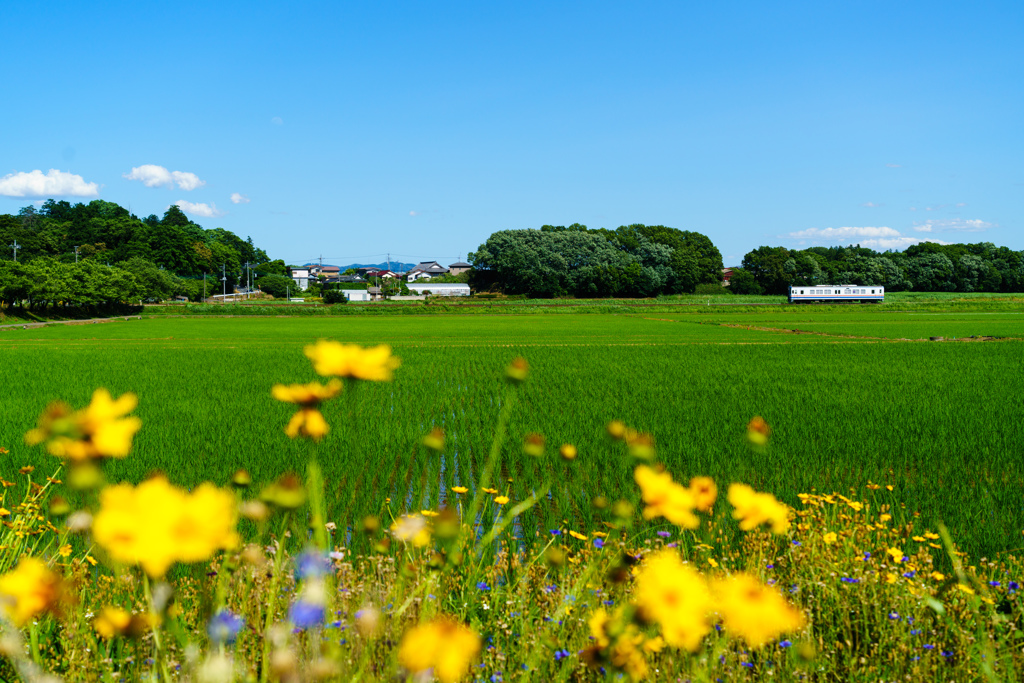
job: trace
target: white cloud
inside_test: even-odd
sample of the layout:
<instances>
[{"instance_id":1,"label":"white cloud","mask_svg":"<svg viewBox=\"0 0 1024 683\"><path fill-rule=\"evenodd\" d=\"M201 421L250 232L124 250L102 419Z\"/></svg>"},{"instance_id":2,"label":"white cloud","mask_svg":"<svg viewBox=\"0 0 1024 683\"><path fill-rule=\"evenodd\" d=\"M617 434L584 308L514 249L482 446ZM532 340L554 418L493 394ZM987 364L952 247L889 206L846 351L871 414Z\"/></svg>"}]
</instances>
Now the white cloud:
<instances>
[{"instance_id":1,"label":"white cloud","mask_svg":"<svg viewBox=\"0 0 1024 683\"><path fill-rule=\"evenodd\" d=\"M899 164L888 163L887 162L886 167L891 168L901 168L901 165Z\"/></svg>"},{"instance_id":2,"label":"white cloud","mask_svg":"<svg viewBox=\"0 0 1024 683\"><path fill-rule=\"evenodd\" d=\"M842 242L864 238L875 238L900 237L899 231L888 227L841 227L839 228L812 228L787 234L788 237L798 239L812 239L824 241Z\"/></svg>"},{"instance_id":3,"label":"white cloud","mask_svg":"<svg viewBox=\"0 0 1024 683\"><path fill-rule=\"evenodd\" d=\"M408 212L410 216L416 216L420 214L417 211L413 210L412 210Z\"/></svg>"},{"instance_id":4,"label":"white cloud","mask_svg":"<svg viewBox=\"0 0 1024 683\"><path fill-rule=\"evenodd\" d=\"M929 219L923 223L913 225L916 232L924 232L928 233L937 232L980 232L996 226L994 224L983 221L979 219L963 219L933 220Z\"/></svg>"},{"instance_id":5,"label":"white cloud","mask_svg":"<svg viewBox=\"0 0 1024 683\"><path fill-rule=\"evenodd\" d=\"M131 180L139 180L147 187L159 187L164 186L172 188L175 184L182 190L190 191L207 184L195 174L190 172L171 171L161 166L148 164L137 167L133 167L131 173L123 174L124 178Z\"/></svg>"},{"instance_id":6,"label":"white cloud","mask_svg":"<svg viewBox=\"0 0 1024 683\"><path fill-rule=\"evenodd\" d=\"M272 117L271 122L276 125L283 125L283 120L281 117L275 116L276 117Z\"/></svg>"},{"instance_id":7,"label":"white cloud","mask_svg":"<svg viewBox=\"0 0 1024 683\"><path fill-rule=\"evenodd\" d=\"M236 192L237 193L232 193L230 198L233 204L245 204L250 203L251 200L246 196Z\"/></svg>"},{"instance_id":8,"label":"white cloud","mask_svg":"<svg viewBox=\"0 0 1024 683\"><path fill-rule=\"evenodd\" d=\"M44 175L41 170L13 173L0 178L0 196L21 197L79 196L85 197L98 195L99 184L86 182L81 176L67 172L51 169Z\"/></svg>"},{"instance_id":9,"label":"white cloud","mask_svg":"<svg viewBox=\"0 0 1024 683\"><path fill-rule=\"evenodd\" d=\"M191 215L206 217L219 217L226 214L217 208L214 203L209 204L203 203L194 203L183 200L179 200L174 203L184 212Z\"/></svg>"},{"instance_id":10,"label":"white cloud","mask_svg":"<svg viewBox=\"0 0 1024 683\"><path fill-rule=\"evenodd\" d=\"M961 203L957 203L954 205L958 208L961 208L967 206L967 204L963 202L959 202Z\"/></svg>"},{"instance_id":11,"label":"white cloud","mask_svg":"<svg viewBox=\"0 0 1024 683\"><path fill-rule=\"evenodd\" d=\"M803 242L809 241L816 245L845 244L858 244L863 247L879 250L896 249L903 249L913 244L926 241L948 244L940 240L902 235L899 231L889 227L847 227L819 229L815 228L789 233L785 237Z\"/></svg>"},{"instance_id":12,"label":"white cloud","mask_svg":"<svg viewBox=\"0 0 1024 683\"><path fill-rule=\"evenodd\" d=\"M872 202L867 202L861 205L864 207L871 208L876 208L884 205L880 204L877 204Z\"/></svg>"}]
</instances>

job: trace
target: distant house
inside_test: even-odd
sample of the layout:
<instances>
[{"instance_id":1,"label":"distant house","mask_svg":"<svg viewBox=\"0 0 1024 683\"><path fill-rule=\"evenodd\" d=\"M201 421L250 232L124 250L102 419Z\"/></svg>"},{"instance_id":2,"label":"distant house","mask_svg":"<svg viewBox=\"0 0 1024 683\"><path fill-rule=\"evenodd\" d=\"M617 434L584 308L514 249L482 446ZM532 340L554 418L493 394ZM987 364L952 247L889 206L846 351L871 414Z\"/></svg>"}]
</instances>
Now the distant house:
<instances>
[{"instance_id":1,"label":"distant house","mask_svg":"<svg viewBox=\"0 0 1024 683\"><path fill-rule=\"evenodd\" d=\"M429 262L422 262L417 265L407 273L407 280L411 282L416 280L427 279L444 275L449 273L449 269L442 266L435 261Z\"/></svg>"},{"instance_id":2,"label":"distant house","mask_svg":"<svg viewBox=\"0 0 1024 683\"><path fill-rule=\"evenodd\" d=\"M343 283L362 283L366 281L362 278L355 275L342 275L338 277L338 282Z\"/></svg>"},{"instance_id":3,"label":"distant house","mask_svg":"<svg viewBox=\"0 0 1024 683\"><path fill-rule=\"evenodd\" d=\"M428 291L433 295L438 296L470 296L470 288L468 284L456 283L435 283L420 281L413 283L408 283L408 290L418 295L423 294Z\"/></svg>"},{"instance_id":4,"label":"distant house","mask_svg":"<svg viewBox=\"0 0 1024 683\"><path fill-rule=\"evenodd\" d=\"M323 266L320 270L320 274L324 276L327 282L338 282L340 277L340 268L337 266Z\"/></svg>"},{"instance_id":5,"label":"distant house","mask_svg":"<svg viewBox=\"0 0 1024 683\"><path fill-rule=\"evenodd\" d=\"M472 268L472 265L461 261L449 265L448 267L450 275L458 275L467 271Z\"/></svg>"},{"instance_id":6,"label":"distant house","mask_svg":"<svg viewBox=\"0 0 1024 683\"><path fill-rule=\"evenodd\" d=\"M290 275L296 285L300 290L304 291L308 288L311 275L309 267L290 268Z\"/></svg>"},{"instance_id":7,"label":"distant house","mask_svg":"<svg viewBox=\"0 0 1024 683\"><path fill-rule=\"evenodd\" d=\"M734 268L722 268L722 286L725 287L729 286L730 282L733 272Z\"/></svg>"}]
</instances>

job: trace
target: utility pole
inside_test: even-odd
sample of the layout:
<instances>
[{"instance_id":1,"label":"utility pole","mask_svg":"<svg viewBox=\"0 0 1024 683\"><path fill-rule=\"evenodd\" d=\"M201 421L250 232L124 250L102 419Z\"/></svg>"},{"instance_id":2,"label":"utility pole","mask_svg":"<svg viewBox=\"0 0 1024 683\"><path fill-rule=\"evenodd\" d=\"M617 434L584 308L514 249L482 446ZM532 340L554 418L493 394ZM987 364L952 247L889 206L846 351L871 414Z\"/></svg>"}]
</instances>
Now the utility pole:
<instances>
[{"instance_id":1,"label":"utility pole","mask_svg":"<svg viewBox=\"0 0 1024 683\"><path fill-rule=\"evenodd\" d=\"M222 304L226 302L226 264L222 264L222 281L223 295Z\"/></svg>"},{"instance_id":2,"label":"utility pole","mask_svg":"<svg viewBox=\"0 0 1024 683\"><path fill-rule=\"evenodd\" d=\"M9 246L13 247L14 253L14 262L17 262L17 250L22 246L17 243L16 239L13 244L9 245Z\"/></svg>"},{"instance_id":3,"label":"utility pole","mask_svg":"<svg viewBox=\"0 0 1024 683\"><path fill-rule=\"evenodd\" d=\"M251 282L249 277L250 267L250 262L247 261L245 264L246 271L247 299L249 298L249 294L251 289Z\"/></svg>"},{"instance_id":4,"label":"utility pole","mask_svg":"<svg viewBox=\"0 0 1024 683\"><path fill-rule=\"evenodd\" d=\"M204 288L203 301L205 304L205 299L207 298L206 279L207 274L206 274L204 270L203 276Z\"/></svg>"},{"instance_id":5,"label":"utility pole","mask_svg":"<svg viewBox=\"0 0 1024 683\"><path fill-rule=\"evenodd\" d=\"M78 262L79 246L76 246L74 247L76 259L76 265Z\"/></svg>"}]
</instances>

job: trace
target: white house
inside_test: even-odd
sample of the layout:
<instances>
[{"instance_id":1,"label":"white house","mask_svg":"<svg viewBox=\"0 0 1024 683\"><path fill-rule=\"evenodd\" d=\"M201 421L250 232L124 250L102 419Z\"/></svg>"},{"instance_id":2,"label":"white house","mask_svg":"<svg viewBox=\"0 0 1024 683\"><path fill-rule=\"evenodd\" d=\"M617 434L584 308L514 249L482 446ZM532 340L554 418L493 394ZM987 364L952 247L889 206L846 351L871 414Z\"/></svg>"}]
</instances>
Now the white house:
<instances>
[{"instance_id":1,"label":"white house","mask_svg":"<svg viewBox=\"0 0 1024 683\"><path fill-rule=\"evenodd\" d=\"M435 261L429 262L422 262L407 273L407 280L411 282L415 280L428 279L447 274L450 270L442 266Z\"/></svg>"},{"instance_id":2,"label":"white house","mask_svg":"<svg viewBox=\"0 0 1024 683\"><path fill-rule=\"evenodd\" d=\"M307 266L300 268L291 268L291 276L296 285L300 290L304 291L308 289L310 274L310 270Z\"/></svg>"},{"instance_id":3,"label":"white house","mask_svg":"<svg viewBox=\"0 0 1024 683\"><path fill-rule=\"evenodd\" d=\"M438 296L470 296L470 288L468 284L458 283L432 283L428 281L408 282L408 289L418 295L428 291L433 295Z\"/></svg>"}]
</instances>

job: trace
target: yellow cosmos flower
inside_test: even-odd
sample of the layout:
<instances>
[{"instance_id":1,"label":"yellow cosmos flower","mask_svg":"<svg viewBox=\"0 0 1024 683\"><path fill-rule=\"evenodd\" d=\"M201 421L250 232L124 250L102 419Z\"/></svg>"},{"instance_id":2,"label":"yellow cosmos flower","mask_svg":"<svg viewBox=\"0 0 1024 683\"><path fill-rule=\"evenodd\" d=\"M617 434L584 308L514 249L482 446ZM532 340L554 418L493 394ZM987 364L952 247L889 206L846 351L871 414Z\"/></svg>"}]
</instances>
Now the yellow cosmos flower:
<instances>
[{"instance_id":1,"label":"yellow cosmos flower","mask_svg":"<svg viewBox=\"0 0 1024 683\"><path fill-rule=\"evenodd\" d=\"M760 416L756 416L750 420L747 426L747 441L752 445L756 447L763 447L767 445L771 433L771 429L764 419Z\"/></svg>"},{"instance_id":2,"label":"yellow cosmos flower","mask_svg":"<svg viewBox=\"0 0 1024 683\"><path fill-rule=\"evenodd\" d=\"M498 496L494 498L494 502L499 505L507 504L510 500L508 496L502 496Z\"/></svg>"},{"instance_id":3,"label":"yellow cosmos flower","mask_svg":"<svg viewBox=\"0 0 1024 683\"><path fill-rule=\"evenodd\" d=\"M459 486L454 486L450 488L454 492L458 494L462 494L468 492L468 488L467 487Z\"/></svg>"},{"instance_id":4,"label":"yellow cosmos flower","mask_svg":"<svg viewBox=\"0 0 1024 683\"><path fill-rule=\"evenodd\" d=\"M717 497L717 488L714 479L709 477L699 476L691 479L689 486L689 490L693 497L695 502L696 509L702 512L708 512L713 506Z\"/></svg>"},{"instance_id":5,"label":"yellow cosmos flower","mask_svg":"<svg viewBox=\"0 0 1024 683\"><path fill-rule=\"evenodd\" d=\"M641 490L643 500L646 506L643 512L644 519L653 519L661 515L674 524L683 528L693 529L698 527L700 523L699 518L694 513L696 502L694 494L688 489L673 481L669 472L659 472L646 465L640 465L635 470L634 477Z\"/></svg>"},{"instance_id":6,"label":"yellow cosmos flower","mask_svg":"<svg viewBox=\"0 0 1024 683\"><path fill-rule=\"evenodd\" d=\"M67 558L72 552L72 547L69 543L61 546L58 550L58 554L62 557Z\"/></svg>"},{"instance_id":7,"label":"yellow cosmos flower","mask_svg":"<svg viewBox=\"0 0 1024 683\"><path fill-rule=\"evenodd\" d=\"M763 585L755 578L747 574L738 574L729 578L712 582L712 591L715 595L718 611L726 630L742 638L751 648L758 648L782 634L799 629L803 624L803 615L787 603L781 593L773 587Z\"/></svg>"},{"instance_id":8,"label":"yellow cosmos flower","mask_svg":"<svg viewBox=\"0 0 1024 683\"><path fill-rule=\"evenodd\" d=\"M155 477L135 487L128 484L107 487L101 492L100 509L93 521L93 532L96 543L105 549L115 561L126 564L139 564L151 577L162 577L173 563L203 561L211 558L218 550L236 548L240 540L236 531L237 515L234 494L206 482L190 493L171 485L164 477Z\"/></svg>"},{"instance_id":9,"label":"yellow cosmos flower","mask_svg":"<svg viewBox=\"0 0 1024 683\"><path fill-rule=\"evenodd\" d=\"M637 575L635 595L636 602L644 618L659 624L664 640L670 645L695 651L710 627L706 617L711 605L710 593L702 576L694 569L682 563L677 555L669 550L663 550L647 560Z\"/></svg>"},{"instance_id":10,"label":"yellow cosmos flower","mask_svg":"<svg viewBox=\"0 0 1024 683\"><path fill-rule=\"evenodd\" d=\"M823 535L823 540L825 544L829 545L833 544L837 542L838 538L837 534L834 532L829 532Z\"/></svg>"},{"instance_id":11,"label":"yellow cosmos flower","mask_svg":"<svg viewBox=\"0 0 1024 683\"><path fill-rule=\"evenodd\" d=\"M117 607L105 606L97 617L93 621L93 628L103 639L109 639L122 634L128 629L132 619L131 614Z\"/></svg>"},{"instance_id":12,"label":"yellow cosmos flower","mask_svg":"<svg viewBox=\"0 0 1024 683\"><path fill-rule=\"evenodd\" d=\"M371 348L364 348L355 344L343 344L334 341L320 340L315 344L306 346L304 351L306 356L313 362L315 371L322 376L347 377L355 379L373 381L392 381L393 372L400 364L399 359L391 355L391 348L387 345L381 345Z\"/></svg>"},{"instance_id":13,"label":"yellow cosmos flower","mask_svg":"<svg viewBox=\"0 0 1024 683\"><path fill-rule=\"evenodd\" d=\"M559 455L565 460L569 461L573 460L577 457L578 453L577 449L574 445L568 444L563 444L559 450Z\"/></svg>"},{"instance_id":14,"label":"yellow cosmos flower","mask_svg":"<svg viewBox=\"0 0 1024 683\"><path fill-rule=\"evenodd\" d=\"M569 529L569 535L574 538L578 540L587 540L587 536L578 532Z\"/></svg>"},{"instance_id":15,"label":"yellow cosmos flower","mask_svg":"<svg viewBox=\"0 0 1024 683\"><path fill-rule=\"evenodd\" d=\"M887 554L891 557L894 562L898 563L902 562L902 558L904 557L904 553L900 548L891 547L886 550Z\"/></svg>"},{"instance_id":16,"label":"yellow cosmos flower","mask_svg":"<svg viewBox=\"0 0 1024 683\"><path fill-rule=\"evenodd\" d=\"M746 531L751 530L762 524L768 523L775 534L785 533L789 528L789 508L769 493L756 492L752 487L744 484L732 484L729 489L728 499L735 509L733 513L734 518L740 521L740 529Z\"/></svg>"},{"instance_id":17,"label":"yellow cosmos flower","mask_svg":"<svg viewBox=\"0 0 1024 683\"><path fill-rule=\"evenodd\" d=\"M315 441L321 440L330 430L329 426L319 410L312 408L303 408L294 414L285 429L285 434L292 438L299 436L309 437Z\"/></svg>"},{"instance_id":18,"label":"yellow cosmos flower","mask_svg":"<svg viewBox=\"0 0 1024 683\"><path fill-rule=\"evenodd\" d=\"M937 571L933 571L930 575L933 580L938 581L945 581L945 575Z\"/></svg>"},{"instance_id":19,"label":"yellow cosmos flower","mask_svg":"<svg viewBox=\"0 0 1024 683\"><path fill-rule=\"evenodd\" d=\"M48 452L55 456L74 461L81 461L94 458L111 457L124 458L130 451L134 435L141 427L141 420L136 417L126 417L137 405L137 397L129 392L114 400L106 388L97 388L94 393L90 405L81 410L75 411L62 402L52 403L41 415L36 428L25 434L25 443L31 446L45 442Z\"/></svg>"},{"instance_id":20,"label":"yellow cosmos flower","mask_svg":"<svg viewBox=\"0 0 1024 683\"><path fill-rule=\"evenodd\" d=\"M323 401L333 398L341 392L343 386L339 379L333 379L325 385L315 382L304 384L293 384L289 385L277 384L272 387L272 395L278 401L298 404L304 407L314 407Z\"/></svg>"},{"instance_id":21,"label":"yellow cosmos flower","mask_svg":"<svg viewBox=\"0 0 1024 683\"><path fill-rule=\"evenodd\" d=\"M443 683L453 683L467 674L470 666L477 656L481 647L480 638L472 629L446 617L442 617L410 629L403 637L399 649L399 661L405 668L414 673L432 670L434 676Z\"/></svg>"},{"instance_id":22,"label":"yellow cosmos flower","mask_svg":"<svg viewBox=\"0 0 1024 683\"><path fill-rule=\"evenodd\" d=\"M394 537L401 541L411 544L415 547L420 548L424 547L430 543L431 533L427 521L423 516L416 514L401 516L391 527L391 532Z\"/></svg>"},{"instance_id":23,"label":"yellow cosmos flower","mask_svg":"<svg viewBox=\"0 0 1024 683\"><path fill-rule=\"evenodd\" d=\"M19 627L24 625L40 614L52 608L58 600L61 587L59 576L52 572L43 561L33 557L23 557L15 569L0 577L0 611L15 625Z\"/></svg>"}]
</instances>

